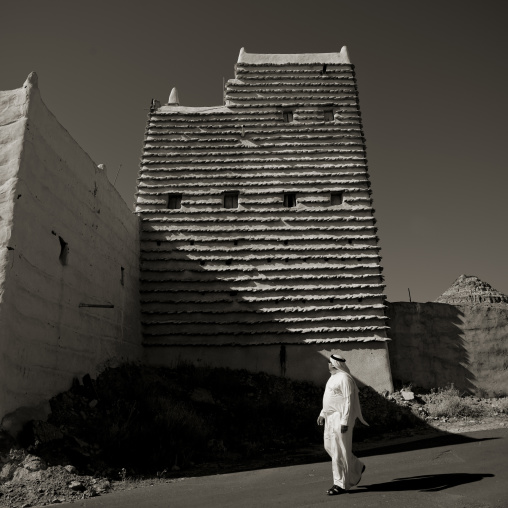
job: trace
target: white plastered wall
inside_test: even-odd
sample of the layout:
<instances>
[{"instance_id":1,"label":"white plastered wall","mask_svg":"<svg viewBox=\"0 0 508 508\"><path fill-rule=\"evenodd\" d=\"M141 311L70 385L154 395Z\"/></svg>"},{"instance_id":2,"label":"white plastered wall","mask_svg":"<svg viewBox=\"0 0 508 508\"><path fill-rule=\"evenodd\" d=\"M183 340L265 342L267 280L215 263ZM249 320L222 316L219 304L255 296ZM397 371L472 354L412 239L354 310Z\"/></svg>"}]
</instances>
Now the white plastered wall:
<instances>
[{"instance_id":1,"label":"white plastered wall","mask_svg":"<svg viewBox=\"0 0 508 508\"><path fill-rule=\"evenodd\" d=\"M2 163L0 206L3 221L0 225L0 383L0 417L3 427L15 433L23 422L32 418L44 417L48 410L47 401L54 395L69 388L73 378L89 373L93 376L108 362L137 359L141 357L138 290L138 226L137 219L108 180L104 170L98 167L59 123L41 100L36 76L31 74L23 88L0 94L0 156Z\"/></svg>"}]
</instances>

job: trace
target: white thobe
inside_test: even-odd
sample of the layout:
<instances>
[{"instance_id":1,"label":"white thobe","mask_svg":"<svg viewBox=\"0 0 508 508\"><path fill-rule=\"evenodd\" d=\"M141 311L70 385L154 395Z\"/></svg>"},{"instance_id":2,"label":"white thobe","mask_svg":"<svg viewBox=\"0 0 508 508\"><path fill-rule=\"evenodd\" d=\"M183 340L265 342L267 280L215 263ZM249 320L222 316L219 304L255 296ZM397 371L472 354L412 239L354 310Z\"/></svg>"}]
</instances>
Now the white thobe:
<instances>
[{"instance_id":1,"label":"white thobe","mask_svg":"<svg viewBox=\"0 0 508 508\"><path fill-rule=\"evenodd\" d=\"M364 465L352 452L352 445L353 429L357 418L367 425L362 416L359 400L357 386L351 375L344 371L340 370L332 373L326 385L323 400L323 408L319 416L325 417L324 446L332 460L333 480L335 485L347 490L356 485L360 482ZM348 425L348 430L342 434L341 425Z\"/></svg>"}]
</instances>

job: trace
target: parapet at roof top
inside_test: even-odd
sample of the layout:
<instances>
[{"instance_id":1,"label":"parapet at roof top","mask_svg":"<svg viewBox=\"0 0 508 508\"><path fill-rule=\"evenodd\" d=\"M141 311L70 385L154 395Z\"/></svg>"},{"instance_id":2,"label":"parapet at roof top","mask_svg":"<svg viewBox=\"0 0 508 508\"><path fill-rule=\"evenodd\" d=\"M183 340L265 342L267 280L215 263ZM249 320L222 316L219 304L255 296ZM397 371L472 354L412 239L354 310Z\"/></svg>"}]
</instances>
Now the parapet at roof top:
<instances>
[{"instance_id":1,"label":"parapet at roof top","mask_svg":"<svg viewBox=\"0 0 508 508\"><path fill-rule=\"evenodd\" d=\"M274 64L278 65L289 64L351 64L346 46L343 46L340 52L332 53L314 53L292 54L254 54L246 53L242 47L238 59L238 63L253 64Z\"/></svg>"}]
</instances>

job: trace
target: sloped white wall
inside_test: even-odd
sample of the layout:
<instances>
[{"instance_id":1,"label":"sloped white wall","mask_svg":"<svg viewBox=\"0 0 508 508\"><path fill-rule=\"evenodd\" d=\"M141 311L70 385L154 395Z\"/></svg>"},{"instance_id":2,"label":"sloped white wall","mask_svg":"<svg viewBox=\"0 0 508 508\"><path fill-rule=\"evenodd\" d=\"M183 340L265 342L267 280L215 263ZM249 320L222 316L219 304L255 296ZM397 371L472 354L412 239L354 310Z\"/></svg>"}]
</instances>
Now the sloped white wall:
<instances>
[{"instance_id":1,"label":"sloped white wall","mask_svg":"<svg viewBox=\"0 0 508 508\"><path fill-rule=\"evenodd\" d=\"M17 145L22 141L22 150L17 173L10 186L5 208L13 207L13 214L7 264L3 267L3 292L0 313L2 393L0 401L0 417L5 428L15 431L24 420L44 415L46 401L58 392L69 388L73 377L89 373L93 375L108 361L137 359L141 356L138 293L138 228L137 219L108 180L104 171L98 167L54 117L41 100L35 75L31 75L22 89L10 93L19 103L25 96L25 104L13 112L13 99L6 103L2 113L7 117L17 114L19 126L14 133ZM11 172L15 172L15 153L11 157Z\"/></svg>"}]
</instances>

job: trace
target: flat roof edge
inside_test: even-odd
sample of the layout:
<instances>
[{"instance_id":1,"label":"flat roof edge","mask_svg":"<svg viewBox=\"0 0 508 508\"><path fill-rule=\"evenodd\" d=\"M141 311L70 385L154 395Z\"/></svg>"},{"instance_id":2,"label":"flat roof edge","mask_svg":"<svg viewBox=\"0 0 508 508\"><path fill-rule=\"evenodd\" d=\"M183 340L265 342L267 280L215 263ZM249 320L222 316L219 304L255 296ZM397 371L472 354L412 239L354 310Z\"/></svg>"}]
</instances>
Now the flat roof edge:
<instances>
[{"instance_id":1,"label":"flat roof edge","mask_svg":"<svg viewBox=\"0 0 508 508\"><path fill-rule=\"evenodd\" d=\"M197 113L208 114L225 113L229 113L232 111L228 107L223 105L217 106L185 106L168 104L164 104L159 107L157 111L168 113L193 114Z\"/></svg>"},{"instance_id":2,"label":"flat roof edge","mask_svg":"<svg viewBox=\"0 0 508 508\"><path fill-rule=\"evenodd\" d=\"M273 64L277 65L292 64L350 64L349 54L346 46L343 46L340 52L328 53L313 53L291 54L261 54L247 53L244 48L241 48L237 63L252 64Z\"/></svg>"}]
</instances>

